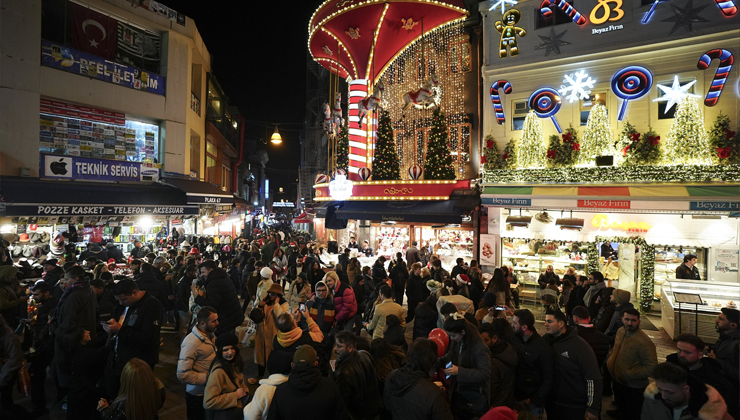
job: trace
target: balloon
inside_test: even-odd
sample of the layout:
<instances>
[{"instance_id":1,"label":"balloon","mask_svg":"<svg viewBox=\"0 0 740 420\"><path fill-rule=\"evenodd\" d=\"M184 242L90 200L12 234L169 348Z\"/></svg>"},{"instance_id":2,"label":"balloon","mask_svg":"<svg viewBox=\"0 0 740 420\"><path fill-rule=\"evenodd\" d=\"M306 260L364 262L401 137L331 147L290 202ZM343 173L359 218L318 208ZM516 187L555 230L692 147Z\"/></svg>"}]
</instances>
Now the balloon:
<instances>
[{"instance_id":1,"label":"balloon","mask_svg":"<svg viewBox=\"0 0 740 420\"><path fill-rule=\"evenodd\" d=\"M416 180L420 179L423 172L423 170L421 166L417 165L412 165L408 170L409 175L412 180Z\"/></svg>"},{"instance_id":2,"label":"balloon","mask_svg":"<svg viewBox=\"0 0 740 420\"><path fill-rule=\"evenodd\" d=\"M334 173L334 177L336 180L337 176L346 176L347 174L345 170L341 168L337 168L335 172Z\"/></svg>"},{"instance_id":3,"label":"balloon","mask_svg":"<svg viewBox=\"0 0 740 420\"><path fill-rule=\"evenodd\" d=\"M437 346L437 351L438 357L443 357L446 353L446 347L443 343L438 337L433 337L435 338L430 338L430 341L434 342Z\"/></svg>"},{"instance_id":4,"label":"balloon","mask_svg":"<svg viewBox=\"0 0 740 420\"><path fill-rule=\"evenodd\" d=\"M371 170L367 167L363 167L358 169L358 175L362 181L366 181L370 179L371 174Z\"/></svg>"},{"instance_id":5,"label":"balloon","mask_svg":"<svg viewBox=\"0 0 740 420\"><path fill-rule=\"evenodd\" d=\"M445 351L445 353L449 344L449 337L447 333L447 332L440 328L435 328L430 332L429 337L430 339L435 338L437 338L443 343Z\"/></svg>"}]
</instances>

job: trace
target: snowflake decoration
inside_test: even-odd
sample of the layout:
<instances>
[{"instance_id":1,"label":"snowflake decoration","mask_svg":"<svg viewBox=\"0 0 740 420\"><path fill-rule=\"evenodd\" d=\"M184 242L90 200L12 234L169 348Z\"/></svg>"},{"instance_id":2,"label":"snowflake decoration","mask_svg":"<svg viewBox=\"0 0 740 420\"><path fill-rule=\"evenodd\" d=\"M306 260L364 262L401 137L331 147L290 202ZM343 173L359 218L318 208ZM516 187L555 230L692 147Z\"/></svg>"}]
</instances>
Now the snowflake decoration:
<instances>
[{"instance_id":1,"label":"snowflake decoration","mask_svg":"<svg viewBox=\"0 0 740 420\"><path fill-rule=\"evenodd\" d=\"M504 15L507 4L511 7L517 5L518 1L519 0L496 0L496 2L489 8L489 12L500 7L502 15L503 13Z\"/></svg>"},{"instance_id":2,"label":"snowflake decoration","mask_svg":"<svg viewBox=\"0 0 740 420\"><path fill-rule=\"evenodd\" d=\"M697 82L694 80L685 85L681 85L677 75L674 75L674 78L672 86L658 84L657 87L663 92L663 96L653 100L653 102L667 102L665 110L667 112L675 105L681 102L684 98L689 97L699 98L702 95L699 95L688 93L688 90Z\"/></svg>"},{"instance_id":3,"label":"snowflake decoration","mask_svg":"<svg viewBox=\"0 0 740 420\"><path fill-rule=\"evenodd\" d=\"M561 85L560 92L563 95L567 95L566 97L570 104L581 99L588 99L596 81L586 74L584 70L582 70L574 74L564 76L563 83L569 84L569 86Z\"/></svg>"}]
</instances>

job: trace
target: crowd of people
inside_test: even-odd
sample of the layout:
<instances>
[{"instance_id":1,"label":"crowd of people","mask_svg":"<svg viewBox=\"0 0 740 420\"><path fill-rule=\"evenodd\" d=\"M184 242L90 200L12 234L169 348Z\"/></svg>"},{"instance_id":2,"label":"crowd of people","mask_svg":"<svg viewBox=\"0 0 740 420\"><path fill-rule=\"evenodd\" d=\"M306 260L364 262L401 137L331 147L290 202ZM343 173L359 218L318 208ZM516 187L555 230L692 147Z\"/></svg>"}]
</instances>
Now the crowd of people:
<instances>
[{"instance_id":1,"label":"crowd of people","mask_svg":"<svg viewBox=\"0 0 740 420\"><path fill-rule=\"evenodd\" d=\"M739 419L740 310L724 307L716 322L720 337L712 347L691 333L677 336L677 351L659 365L654 342L640 329L641 313L631 305L629 291L606 287L602 273L592 271L587 278L570 271L561 279L549 269L540 278L543 295L545 335L537 333L533 311L519 307L516 276L508 266L484 274L476 261L467 264L460 257L449 273L435 254L422 258L415 244L389 261L382 255L370 266L362 266L349 249L343 249L335 266L323 263L322 252L307 239L285 227L232 242L227 250L205 251L185 240L155 254L143 243L134 245L130 278L114 278L106 262L87 255L45 260L43 278L31 285L30 305L14 265L0 264L0 418L24 418L45 413L50 402L64 401L68 419L155 419L165 400L164 385L152 372L159 359L163 324L178 330L181 342L176 375L184 385L187 419L423 419L462 420L535 419L545 415L549 420L600 419L602 396L613 395L617 409L607 415L622 420ZM13 402L13 389L24 368L29 372L33 411L29 414ZM46 371L52 374L56 396L49 402L45 394ZM254 346L254 360L243 360L240 348ZM246 365L256 365L256 375L245 377ZM28 328L28 338L15 333Z\"/></svg>"}]
</instances>

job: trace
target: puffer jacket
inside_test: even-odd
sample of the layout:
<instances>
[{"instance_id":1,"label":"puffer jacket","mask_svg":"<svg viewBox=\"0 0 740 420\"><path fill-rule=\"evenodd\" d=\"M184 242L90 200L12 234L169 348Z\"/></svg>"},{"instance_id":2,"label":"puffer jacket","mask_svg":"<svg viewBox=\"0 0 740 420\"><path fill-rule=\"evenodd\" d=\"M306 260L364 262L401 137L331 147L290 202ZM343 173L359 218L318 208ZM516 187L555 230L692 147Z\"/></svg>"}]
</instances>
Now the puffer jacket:
<instances>
[{"instance_id":1,"label":"puffer jacket","mask_svg":"<svg viewBox=\"0 0 740 420\"><path fill-rule=\"evenodd\" d=\"M690 389L690 396L688 405L683 411L679 420L732 420L732 417L728 414L725 402L720 395L713 387L704 384L700 381L689 376L688 384ZM661 397L660 392L656 384L652 382L647 387L644 393L645 398L643 404L641 418L653 420L673 420L674 416L673 409L665 405Z\"/></svg>"},{"instance_id":2,"label":"puffer jacket","mask_svg":"<svg viewBox=\"0 0 740 420\"><path fill-rule=\"evenodd\" d=\"M205 283L206 295L195 297L195 303L201 306L210 306L215 308L219 317L219 324L216 331L216 335L233 330L243 322L244 318L234 285L226 273L221 269L216 268L209 273Z\"/></svg>"},{"instance_id":3,"label":"puffer jacket","mask_svg":"<svg viewBox=\"0 0 740 420\"><path fill-rule=\"evenodd\" d=\"M182 343L177 365L177 379L186 384L186 392L192 395L197 396L203 395L211 364L216 355L217 349L214 343L215 337L210 337L197 328L193 328L192 332L185 337Z\"/></svg>"},{"instance_id":4,"label":"puffer jacket","mask_svg":"<svg viewBox=\"0 0 740 420\"><path fill-rule=\"evenodd\" d=\"M338 281L334 291L334 300L336 311L335 319L339 323L352 319L357 312L357 304L354 293L351 287L344 282Z\"/></svg>"},{"instance_id":5,"label":"puffer jacket","mask_svg":"<svg viewBox=\"0 0 740 420\"><path fill-rule=\"evenodd\" d=\"M299 285L297 281L293 281L289 288L287 295L289 306L291 310L298 308L301 303L305 304L307 300L311 293L311 288L310 284L305 282L301 285L302 287L298 287Z\"/></svg>"},{"instance_id":6,"label":"puffer jacket","mask_svg":"<svg viewBox=\"0 0 740 420\"><path fill-rule=\"evenodd\" d=\"M415 420L453 420L453 416L449 405L443 391L436 385L430 381L426 372L418 372L405 368L392 371L386 378L383 399L385 408L392 413L394 419Z\"/></svg>"},{"instance_id":7,"label":"puffer jacket","mask_svg":"<svg viewBox=\"0 0 740 420\"><path fill-rule=\"evenodd\" d=\"M521 336L517 335L510 342L517 352L519 359L516 370L515 391L515 399L520 400L531 399L531 404L536 407L543 407L553 385L554 378L553 355L549 347L542 337L536 332L525 342Z\"/></svg>"},{"instance_id":8,"label":"puffer jacket","mask_svg":"<svg viewBox=\"0 0 740 420\"><path fill-rule=\"evenodd\" d=\"M361 350L352 353L345 357L337 360L334 374L334 378L350 414L353 419L372 419L380 413L381 400L372 358L367 351Z\"/></svg>"},{"instance_id":9,"label":"puffer jacket","mask_svg":"<svg viewBox=\"0 0 740 420\"><path fill-rule=\"evenodd\" d=\"M272 374L267 378L261 379L259 382L260 385L255 392L250 402L243 410L245 420L254 420L267 419L268 417L269 409L277 386L288 381L288 376L281 374Z\"/></svg>"},{"instance_id":10,"label":"puffer jacket","mask_svg":"<svg viewBox=\"0 0 740 420\"><path fill-rule=\"evenodd\" d=\"M578 335L586 341L593 350L597 360L597 364L601 367L605 362L611 346L611 339L606 336L601 332L600 332L591 324L586 325L577 325L577 329Z\"/></svg>"},{"instance_id":11,"label":"puffer jacket","mask_svg":"<svg viewBox=\"0 0 740 420\"><path fill-rule=\"evenodd\" d=\"M454 400L454 394L466 390L469 392L474 391L479 392L490 402L491 355L488 347L484 344L482 340L478 340L470 347L466 347L463 342L458 343L450 340L448 353L437 361L439 367L445 366L449 362L458 367L458 374L450 377L450 394Z\"/></svg>"},{"instance_id":12,"label":"puffer jacket","mask_svg":"<svg viewBox=\"0 0 740 420\"><path fill-rule=\"evenodd\" d=\"M165 283L159 280L154 272L143 272L136 281L136 283L139 289L147 292L157 299L163 305L167 305L168 301Z\"/></svg>"},{"instance_id":13,"label":"puffer jacket","mask_svg":"<svg viewBox=\"0 0 740 420\"><path fill-rule=\"evenodd\" d=\"M511 345L504 341L499 341L490 347L491 355L490 401L492 407L503 406L511 406L516 402L513 396L516 366L518 362L518 355Z\"/></svg>"},{"instance_id":14,"label":"puffer jacket","mask_svg":"<svg viewBox=\"0 0 740 420\"><path fill-rule=\"evenodd\" d=\"M716 360L720 363L727 374L727 376L737 383L740 372L740 329L737 329L728 333L720 331L719 336L714 346L714 350L716 355Z\"/></svg>"}]
</instances>

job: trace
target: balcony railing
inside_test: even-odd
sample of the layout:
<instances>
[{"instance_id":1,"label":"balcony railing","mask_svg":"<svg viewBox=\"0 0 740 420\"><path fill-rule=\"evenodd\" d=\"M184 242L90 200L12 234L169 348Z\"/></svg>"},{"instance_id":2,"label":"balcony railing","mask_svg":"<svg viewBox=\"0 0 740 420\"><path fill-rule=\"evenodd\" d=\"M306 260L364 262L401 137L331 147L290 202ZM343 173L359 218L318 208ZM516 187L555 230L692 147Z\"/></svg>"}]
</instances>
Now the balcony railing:
<instances>
[{"instance_id":1,"label":"balcony railing","mask_svg":"<svg viewBox=\"0 0 740 420\"><path fill-rule=\"evenodd\" d=\"M194 94L196 93L191 92L191 108L199 117L201 114L201 102L199 98Z\"/></svg>"},{"instance_id":2,"label":"balcony railing","mask_svg":"<svg viewBox=\"0 0 740 420\"><path fill-rule=\"evenodd\" d=\"M206 119L213 124L216 128L233 147L237 150L239 150L239 135L238 131L234 126L235 120L231 119L219 114L214 108L214 107L209 104L207 110Z\"/></svg>"}]
</instances>

